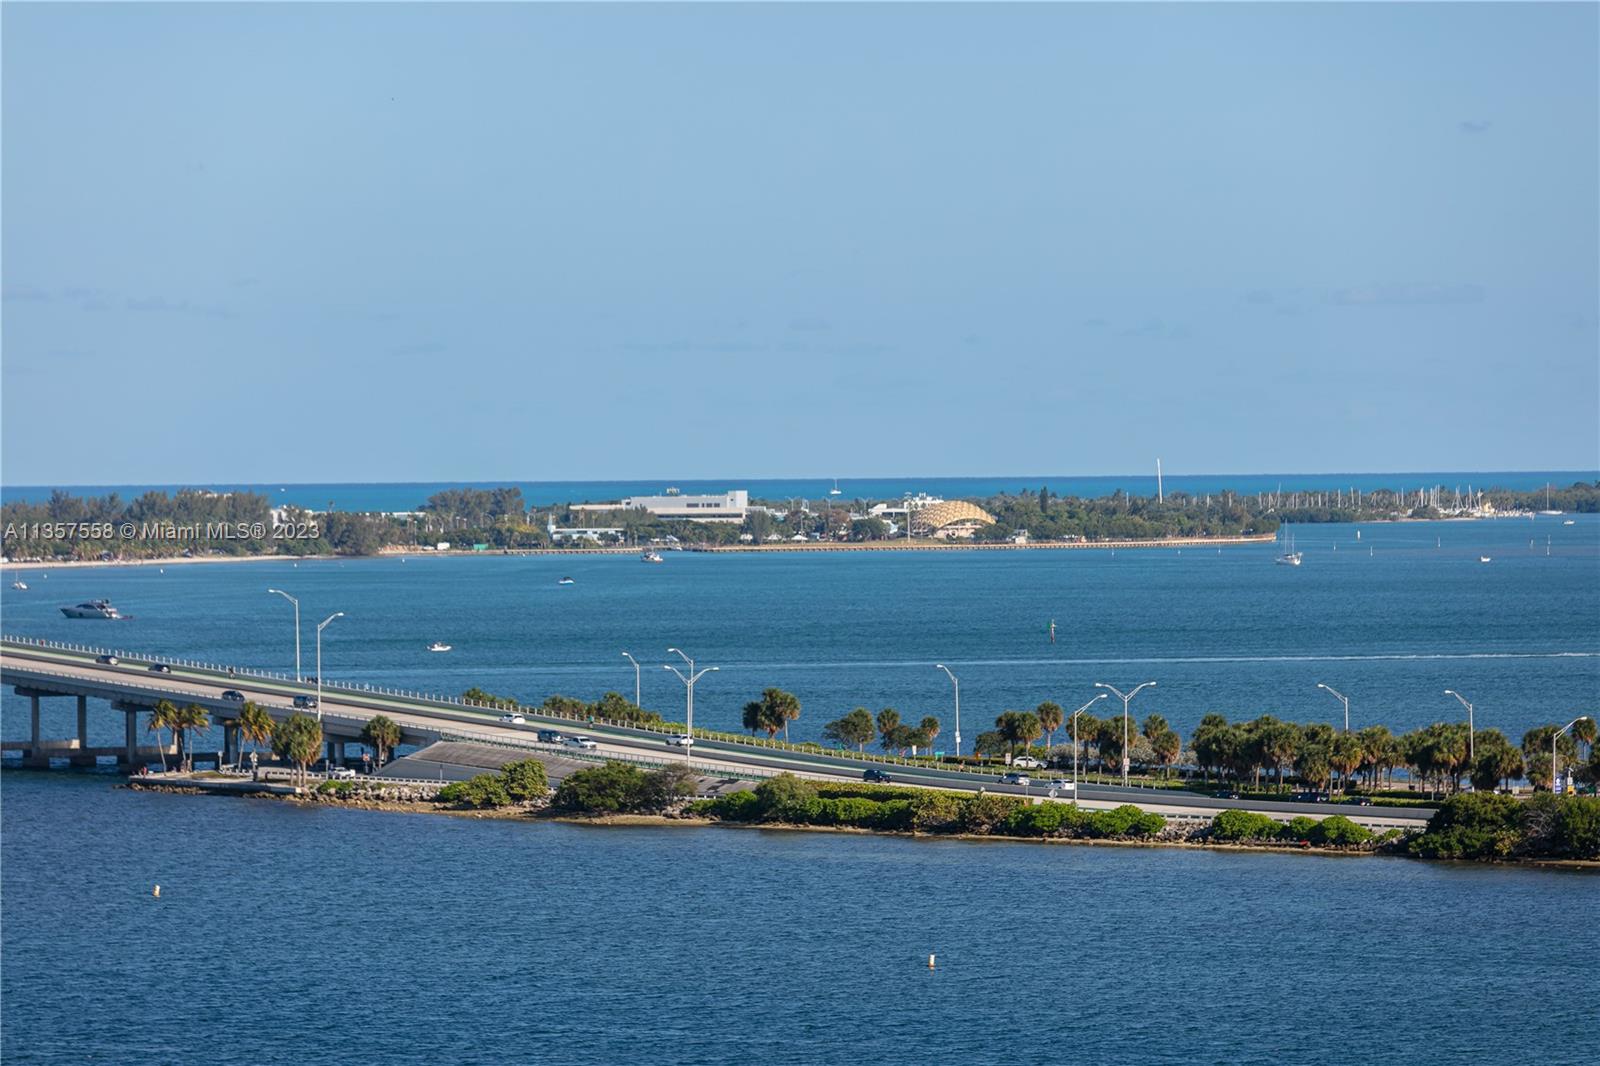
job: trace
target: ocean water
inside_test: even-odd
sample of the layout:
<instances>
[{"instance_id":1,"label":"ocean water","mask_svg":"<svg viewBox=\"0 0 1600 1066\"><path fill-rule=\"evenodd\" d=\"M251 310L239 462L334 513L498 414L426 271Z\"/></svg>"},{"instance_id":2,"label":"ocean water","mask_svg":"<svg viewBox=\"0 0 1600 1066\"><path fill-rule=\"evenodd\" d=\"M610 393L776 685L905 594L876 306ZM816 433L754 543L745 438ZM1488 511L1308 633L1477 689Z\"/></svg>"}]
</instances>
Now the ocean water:
<instances>
[{"instance_id":1,"label":"ocean water","mask_svg":"<svg viewBox=\"0 0 1600 1066\"><path fill-rule=\"evenodd\" d=\"M126 501L152 490L170 493L185 487L262 493L276 504L290 504L313 510L368 511L412 511L436 492L465 485L486 489L515 485L529 505L617 500L627 496L658 494L671 485L687 493L720 493L744 487L756 499L825 499L837 484L843 499L897 499L905 494L922 492L949 498L978 497L1049 487L1052 493L1090 498L1109 496L1125 490L1136 495L1155 495L1157 487L1154 470L1134 474L1110 476L1032 475L978 477L907 476L903 477L766 479L751 478L606 481L535 481L291 484L214 483L201 485L168 484L64 487L77 496L103 496L115 491ZM1280 490L1329 491L1415 490L1430 487L1527 490L1600 480L1600 471L1536 471L1528 472L1425 472L1302 474L1168 474L1163 481L1167 492L1255 494ZM53 486L2 486L0 501L46 501Z\"/></svg>"},{"instance_id":2,"label":"ocean water","mask_svg":"<svg viewBox=\"0 0 1600 1066\"><path fill-rule=\"evenodd\" d=\"M852 1066L859 1063L1309 1064L1386 1061L1457 1066L1526 1060L1551 1066L1593 1062L1597 997L1594 875L1374 859L943 841L729 829L581 827L296 807L278 802L144 794L116 789L106 777L9 771L0 777L0 884L4 965L0 972L0 1059L15 1064L503 1063Z\"/></svg>"},{"instance_id":3,"label":"ocean water","mask_svg":"<svg viewBox=\"0 0 1600 1066\"><path fill-rule=\"evenodd\" d=\"M1069 710L1095 697L1097 680L1124 688L1155 680L1132 704L1136 717L1160 712L1187 736L1205 712L1342 723L1342 706L1315 685L1323 681L1351 697L1351 726L1383 723L1398 731L1464 715L1446 687L1473 700L1477 727L1502 729L1515 740L1534 725L1594 712L1600 699L1600 515L1562 518L1298 527L1301 568L1274 566L1275 548L724 554L668 553L662 565L642 565L635 556L436 557L289 561L21 571L29 590L0 589L5 632L206 661L293 671L292 610L269 585L301 597L305 672L314 673L313 625L338 610L347 613L323 633L324 677L450 694L475 686L535 703L556 692L592 700L608 689L632 696L636 677L623 652L640 659L643 705L681 719L684 688L663 666L673 645L718 671L696 686L696 724L737 731L743 705L771 684L793 691L803 701L794 739L819 739L823 723L859 705L942 719L941 748L953 746L953 689L934 663L944 662L960 677L964 746L1003 711L1053 699ZM123 622L67 620L58 607L102 595L134 618ZM8 693L0 701L0 731L8 739L27 735L26 702ZM67 737L74 728L71 700L45 701L46 733ZM117 744L121 716L91 709L91 728ZM455 646L447 656L424 651L436 639Z\"/></svg>"}]
</instances>

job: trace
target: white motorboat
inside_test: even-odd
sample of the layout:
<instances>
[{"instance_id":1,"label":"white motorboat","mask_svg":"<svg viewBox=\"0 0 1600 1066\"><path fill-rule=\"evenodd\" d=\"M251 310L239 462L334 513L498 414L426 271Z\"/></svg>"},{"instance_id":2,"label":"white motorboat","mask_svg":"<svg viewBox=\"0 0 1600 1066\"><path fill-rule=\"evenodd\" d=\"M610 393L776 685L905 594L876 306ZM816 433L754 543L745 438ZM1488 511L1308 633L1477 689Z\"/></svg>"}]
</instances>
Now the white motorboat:
<instances>
[{"instance_id":1,"label":"white motorboat","mask_svg":"<svg viewBox=\"0 0 1600 1066\"><path fill-rule=\"evenodd\" d=\"M16 590L27 590L28 588L27 584L19 579L12 582L11 587Z\"/></svg>"},{"instance_id":2,"label":"white motorboat","mask_svg":"<svg viewBox=\"0 0 1600 1066\"><path fill-rule=\"evenodd\" d=\"M1570 526L1575 524L1575 520L1570 518L1565 520L1562 524L1565 526Z\"/></svg>"},{"instance_id":3,"label":"white motorboat","mask_svg":"<svg viewBox=\"0 0 1600 1066\"><path fill-rule=\"evenodd\" d=\"M1480 556L1478 561L1482 564L1486 564L1491 562L1492 558L1489 556Z\"/></svg>"},{"instance_id":4,"label":"white motorboat","mask_svg":"<svg viewBox=\"0 0 1600 1066\"><path fill-rule=\"evenodd\" d=\"M560 585L571 585L575 584L574 578L569 577L561 577L556 584Z\"/></svg>"},{"instance_id":5,"label":"white motorboat","mask_svg":"<svg viewBox=\"0 0 1600 1066\"><path fill-rule=\"evenodd\" d=\"M115 620L124 618L108 600L100 599L92 601L88 601L72 606L66 606L59 608L67 618L80 619L106 619Z\"/></svg>"},{"instance_id":6,"label":"white motorboat","mask_svg":"<svg viewBox=\"0 0 1600 1066\"><path fill-rule=\"evenodd\" d=\"M641 561L647 563L662 563L664 560L660 554L652 550L653 551L646 551L641 557Z\"/></svg>"},{"instance_id":7,"label":"white motorboat","mask_svg":"<svg viewBox=\"0 0 1600 1066\"><path fill-rule=\"evenodd\" d=\"M428 646L427 651L438 653L449 652L452 650L452 646L442 642L435 641Z\"/></svg>"}]
</instances>

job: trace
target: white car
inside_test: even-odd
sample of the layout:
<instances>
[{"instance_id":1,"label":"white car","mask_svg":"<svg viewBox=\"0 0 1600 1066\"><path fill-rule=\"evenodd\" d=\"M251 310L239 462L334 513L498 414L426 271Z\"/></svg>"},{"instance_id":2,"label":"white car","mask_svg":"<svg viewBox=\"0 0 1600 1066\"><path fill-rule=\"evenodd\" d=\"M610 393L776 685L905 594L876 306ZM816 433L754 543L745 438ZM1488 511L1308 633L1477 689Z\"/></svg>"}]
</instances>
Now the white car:
<instances>
[{"instance_id":1,"label":"white car","mask_svg":"<svg viewBox=\"0 0 1600 1066\"><path fill-rule=\"evenodd\" d=\"M1057 779L1049 782L1046 787L1053 794L1059 792L1075 792L1075 783L1069 780Z\"/></svg>"},{"instance_id":2,"label":"white car","mask_svg":"<svg viewBox=\"0 0 1600 1066\"><path fill-rule=\"evenodd\" d=\"M499 721L505 724L526 724L526 720L523 715L515 713L507 713L500 716Z\"/></svg>"},{"instance_id":3,"label":"white car","mask_svg":"<svg viewBox=\"0 0 1600 1066\"><path fill-rule=\"evenodd\" d=\"M685 734L668 737L666 743L670 746L683 747L687 748L694 744L694 739L690 736Z\"/></svg>"},{"instance_id":4,"label":"white car","mask_svg":"<svg viewBox=\"0 0 1600 1066\"><path fill-rule=\"evenodd\" d=\"M326 775L329 780L353 780L357 776L354 770L346 767L335 767L328 770Z\"/></svg>"},{"instance_id":5,"label":"white car","mask_svg":"<svg viewBox=\"0 0 1600 1066\"><path fill-rule=\"evenodd\" d=\"M1041 761L1033 757L1024 755L1013 759L1011 766L1018 768L1031 769L1037 769L1043 767Z\"/></svg>"},{"instance_id":6,"label":"white car","mask_svg":"<svg viewBox=\"0 0 1600 1066\"><path fill-rule=\"evenodd\" d=\"M598 745L592 738L580 735L566 738L564 742L567 746L571 746L582 749L596 749Z\"/></svg>"},{"instance_id":7,"label":"white car","mask_svg":"<svg viewBox=\"0 0 1600 1066\"><path fill-rule=\"evenodd\" d=\"M1004 784L1017 785L1025 787L1031 785L1031 780L1028 775L1020 773L1011 772L1001 775L998 780Z\"/></svg>"}]
</instances>

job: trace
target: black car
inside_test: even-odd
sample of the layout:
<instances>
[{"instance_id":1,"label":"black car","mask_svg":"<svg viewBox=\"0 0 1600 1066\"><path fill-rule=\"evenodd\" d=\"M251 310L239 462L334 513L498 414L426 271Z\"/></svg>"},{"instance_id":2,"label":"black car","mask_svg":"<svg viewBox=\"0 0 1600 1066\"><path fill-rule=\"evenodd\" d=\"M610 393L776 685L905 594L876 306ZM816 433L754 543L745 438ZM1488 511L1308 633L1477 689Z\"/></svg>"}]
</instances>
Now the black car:
<instances>
[{"instance_id":1,"label":"black car","mask_svg":"<svg viewBox=\"0 0 1600 1066\"><path fill-rule=\"evenodd\" d=\"M236 690L227 690L221 693L221 698L225 700L236 702L245 702L245 696L240 692Z\"/></svg>"},{"instance_id":2,"label":"black car","mask_svg":"<svg viewBox=\"0 0 1600 1066\"><path fill-rule=\"evenodd\" d=\"M313 695L298 695L293 698L293 706L297 708L316 708L318 704L317 697Z\"/></svg>"},{"instance_id":3,"label":"black car","mask_svg":"<svg viewBox=\"0 0 1600 1066\"><path fill-rule=\"evenodd\" d=\"M867 768L863 774L863 782L888 783L892 782L892 778L886 771L876 768Z\"/></svg>"},{"instance_id":4,"label":"black car","mask_svg":"<svg viewBox=\"0 0 1600 1066\"><path fill-rule=\"evenodd\" d=\"M1348 804L1362 806L1373 806L1373 801L1370 796L1362 795L1356 795L1344 801Z\"/></svg>"},{"instance_id":5,"label":"black car","mask_svg":"<svg viewBox=\"0 0 1600 1066\"><path fill-rule=\"evenodd\" d=\"M1214 794L1215 798L1235 799L1242 799L1241 793L1235 789L1223 789L1218 791Z\"/></svg>"},{"instance_id":6,"label":"black car","mask_svg":"<svg viewBox=\"0 0 1600 1066\"><path fill-rule=\"evenodd\" d=\"M164 674L172 674L172 669L169 665L162 663L152 663L147 668L149 672Z\"/></svg>"},{"instance_id":7,"label":"black car","mask_svg":"<svg viewBox=\"0 0 1600 1066\"><path fill-rule=\"evenodd\" d=\"M1322 803L1327 801L1327 797L1323 793L1315 791L1301 791L1293 794L1292 801L1302 803Z\"/></svg>"},{"instance_id":8,"label":"black car","mask_svg":"<svg viewBox=\"0 0 1600 1066\"><path fill-rule=\"evenodd\" d=\"M119 664L119 660L115 655L103 654L96 657L96 664L115 666Z\"/></svg>"}]
</instances>

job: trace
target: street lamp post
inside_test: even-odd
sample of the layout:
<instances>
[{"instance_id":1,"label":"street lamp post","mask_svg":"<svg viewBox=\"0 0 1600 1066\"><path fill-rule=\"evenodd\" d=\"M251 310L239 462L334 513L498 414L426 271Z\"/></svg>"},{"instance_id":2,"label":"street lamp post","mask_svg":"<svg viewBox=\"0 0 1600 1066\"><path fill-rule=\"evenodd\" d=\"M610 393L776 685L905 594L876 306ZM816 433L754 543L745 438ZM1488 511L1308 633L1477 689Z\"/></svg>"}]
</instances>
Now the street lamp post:
<instances>
[{"instance_id":1,"label":"street lamp post","mask_svg":"<svg viewBox=\"0 0 1600 1066\"><path fill-rule=\"evenodd\" d=\"M960 706L959 697L959 681L945 664L935 664L937 669L944 671L954 685L954 711L955 719L954 742L956 759L959 759L961 754Z\"/></svg>"},{"instance_id":2,"label":"street lamp post","mask_svg":"<svg viewBox=\"0 0 1600 1066\"><path fill-rule=\"evenodd\" d=\"M1349 699L1341 693L1326 684L1318 682L1317 687L1327 691L1342 702L1344 709L1344 732L1348 733L1350 729L1349 718Z\"/></svg>"},{"instance_id":3,"label":"street lamp post","mask_svg":"<svg viewBox=\"0 0 1600 1066\"><path fill-rule=\"evenodd\" d=\"M1444 694L1454 696L1465 708L1468 714L1469 722L1469 765L1475 764L1475 728L1473 718L1473 704L1456 691L1447 689Z\"/></svg>"},{"instance_id":4,"label":"street lamp post","mask_svg":"<svg viewBox=\"0 0 1600 1066\"><path fill-rule=\"evenodd\" d=\"M692 755L693 733L692 725L694 688L696 683L707 673L719 671L718 667L712 666L695 672L692 667L687 675L671 664L664 664L663 668L672 672L686 684L686 728L688 741L685 745L685 762L689 761Z\"/></svg>"},{"instance_id":5,"label":"street lamp post","mask_svg":"<svg viewBox=\"0 0 1600 1066\"><path fill-rule=\"evenodd\" d=\"M1551 785L1552 793L1556 792L1558 785L1557 756L1557 742L1560 736L1569 731L1579 722L1590 719L1585 715L1575 719L1564 727L1554 732L1552 736L1552 768Z\"/></svg>"},{"instance_id":6,"label":"street lamp post","mask_svg":"<svg viewBox=\"0 0 1600 1066\"><path fill-rule=\"evenodd\" d=\"M623 651L622 655L626 658L633 664L636 676L635 697L635 706L642 708L641 697L641 682L640 665L629 652Z\"/></svg>"},{"instance_id":7,"label":"street lamp post","mask_svg":"<svg viewBox=\"0 0 1600 1066\"><path fill-rule=\"evenodd\" d=\"M1077 794L1079 778L1079 753L1080 749L1078 733L1078 719L1081 714L1100 700L1108 698L1106 693L1100 693L1072 713L1073 737L1073 770L1074 800L1078 799Z\"/></svg>"},{"instance_id":8,"label":"street lamp post","mask_svg":"<svg viewBox=\"0 0 1600 1066\"><path fill-rule=\"evenodd\" d=\"M292 604L294 609L295 643L295 667L297 684L302 681L301 660L301 637L299 613L299 602L296 598L281 590L269 587L268 592L282 596Z\"/></svg>"},{"instance_id":9,"label":"street lamp post","mask_svg":"<svg viewBox=\"0 0 1600 1066\"><path fill-rule=\"evenodd\" d=\"M1102 682L1094 682L1095 687L1106 689L1123 701L1124 705L1124 744L1122 754L1122 769L1123 787L1128 787L1128 779L1130 758L1129 743L1129 705L1131 701L1143 688L1154 686L1156 681L1149 681L1139 685L1129 692L1125 694L1113 686Z\"/></svg>"},{"instance_id":10,"label":"street lamp post","mask_svg":"<svg viewBox=\"0 0 1600 1066\"><path fill-rule=\"evenodd\" d=\"M316 626L316 697L318 722L322 721L322 681L323 673L321 661L321 639L322 631L336 619L344 616L344 612L336 612Z\"/></svg>"}]
</instances>

